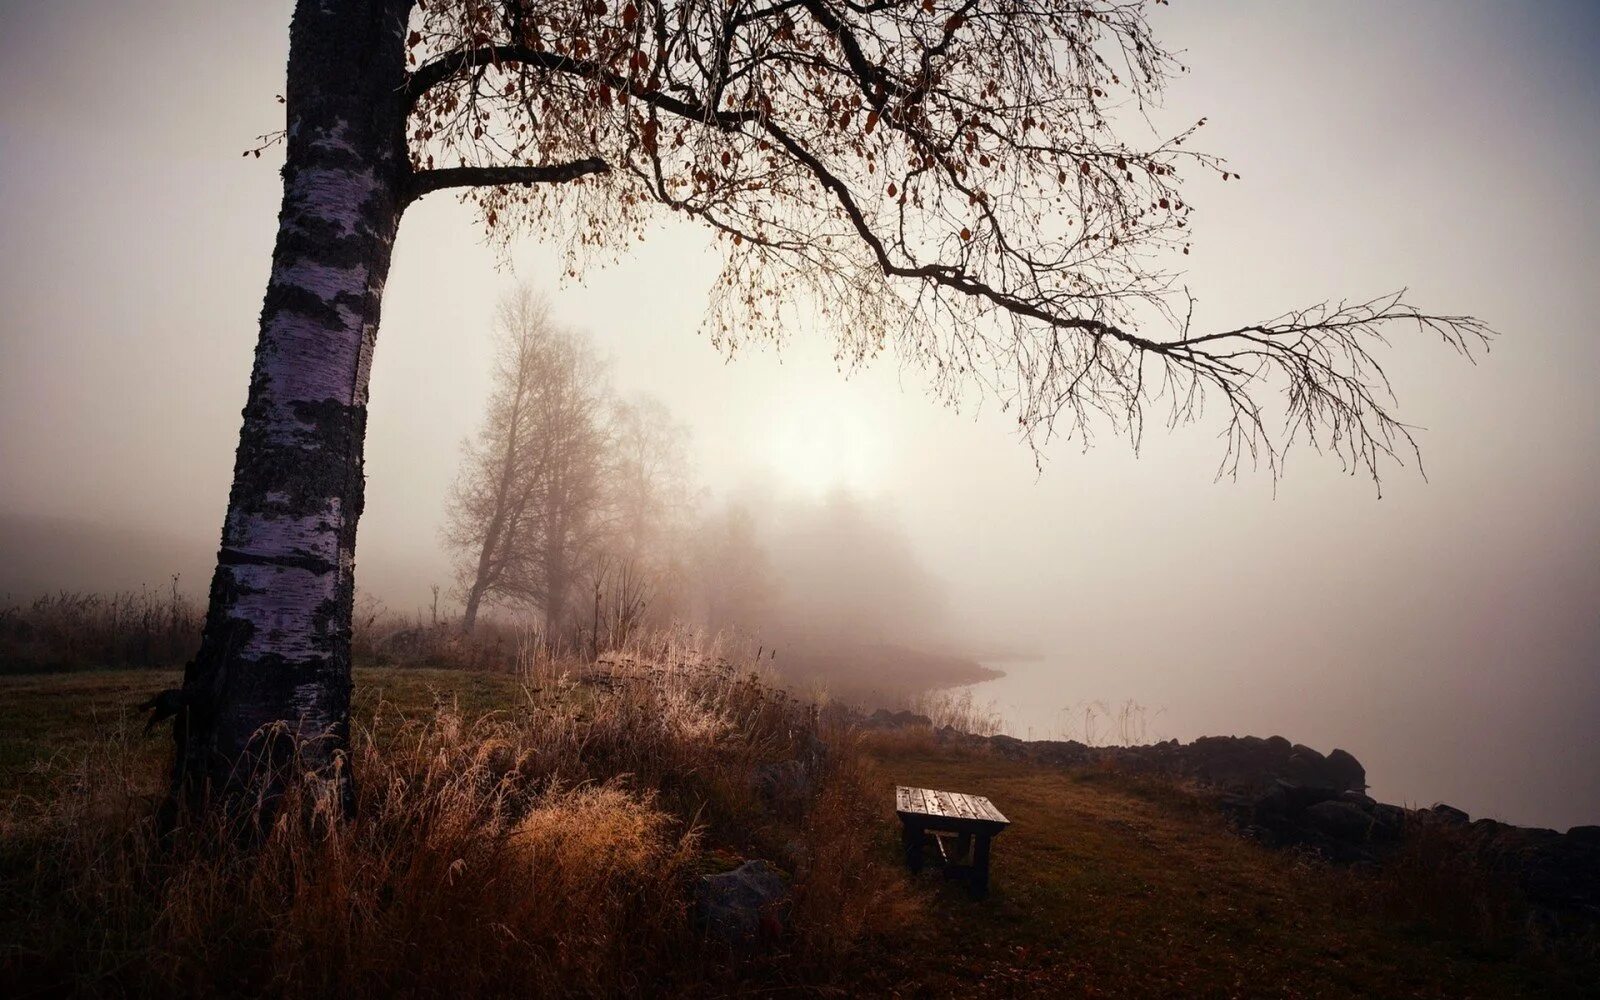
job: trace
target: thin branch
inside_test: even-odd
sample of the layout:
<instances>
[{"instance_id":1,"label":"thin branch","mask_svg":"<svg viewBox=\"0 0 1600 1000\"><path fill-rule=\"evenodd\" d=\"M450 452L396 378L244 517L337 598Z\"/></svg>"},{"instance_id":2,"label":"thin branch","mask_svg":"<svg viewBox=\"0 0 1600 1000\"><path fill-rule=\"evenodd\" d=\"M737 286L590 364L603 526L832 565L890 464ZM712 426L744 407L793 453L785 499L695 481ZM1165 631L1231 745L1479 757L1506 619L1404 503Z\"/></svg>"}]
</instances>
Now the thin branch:
<instances>
[{"instance_id":1,"label":"thin branch","mask_svg":"<svg viewBox=\"0 0 1600 1000\"><path fill-rule=\"evenodd\" d=\"M625 77L590 61L518 45L492 45L457 49L439 56L412 72L407 84L408 101L413 104L430 89L476 66L510 64L568 74L605 84L616 90L629 92L640 101L684 118L725 129L735 130L758 117L756 111L734 112L719 112L694 102L682 100L650 88L638 88Z\"/></svg>"}]
</instances>

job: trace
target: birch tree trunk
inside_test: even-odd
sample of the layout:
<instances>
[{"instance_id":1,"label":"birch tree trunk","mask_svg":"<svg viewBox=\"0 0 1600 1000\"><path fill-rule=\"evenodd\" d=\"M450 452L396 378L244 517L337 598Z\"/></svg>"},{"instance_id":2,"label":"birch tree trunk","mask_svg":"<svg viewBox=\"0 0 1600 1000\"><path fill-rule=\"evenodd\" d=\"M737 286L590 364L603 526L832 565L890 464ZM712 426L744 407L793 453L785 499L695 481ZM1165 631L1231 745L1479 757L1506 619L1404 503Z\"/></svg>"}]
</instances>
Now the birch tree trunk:
<instances>
[{"instance_id":1,"label":"birch tree trunk","mask_svg":"<svg viewBox=\"0 0 1600 1000\"><path fill-rule=\"evenodd\" d=\"M209 792L231 794L249 786L263 764L282 764L297 751L303 764L335 776L345 805L353 792L347 767L335 766L347 744L351 679L350 643L356 527L364 502L363 447L370 366L391 250L404 204L404 28L410 0L372 0L323 4L300 0L291 24L287 90L287 152L278 232L201 650L186 670L176 733L175 786L194 798Z\"/></svg>"}]
</instances>

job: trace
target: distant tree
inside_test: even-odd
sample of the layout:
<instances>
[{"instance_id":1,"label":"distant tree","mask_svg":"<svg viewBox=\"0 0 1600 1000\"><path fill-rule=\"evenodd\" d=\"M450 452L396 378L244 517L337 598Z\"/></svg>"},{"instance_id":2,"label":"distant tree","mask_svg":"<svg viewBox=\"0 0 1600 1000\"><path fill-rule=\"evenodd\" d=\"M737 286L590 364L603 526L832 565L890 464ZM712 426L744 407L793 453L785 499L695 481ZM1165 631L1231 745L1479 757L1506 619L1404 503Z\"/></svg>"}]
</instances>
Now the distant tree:
<instances>
[{"instance_id":1,"label":"distant tree","mask_svg":"<svg viewBox=\"0 0 1600 1000\"><path fill-rule=\"evenodd\" d=\"M778 592L770 557L760 535L756 521L749 507L741 503L731 502L705 516L695 530L691 571L699 593L706 627L713 633L751 628L764 620Z\"/></svg>"},{"instance_id":2,"label":"distant tree","mask_svg":"<svg viewBox=\"0 0 1600 1000\"><path fill-rule=\"evenodd\" d=\"M472 631L483 603L497 600L531 605L543 615L548 636L561 638L577 579L594 557L602 532L607 444L604 416L608 401L602 368L581 337L553 326L545 303L522 285L501 302L497 326L498 350L483 428L466 450L447 510L446 540L459 554L458 576L464 602L463 631Z\"/></svg>"},{"instance_id":3,"label":"distant tree","mask_svg":"<svg viewBox=\"0 0 1600 1000\"><path fill-rule=\"evenodd\" d=\"M560 643L572 640L574 601L595 560L601 557L605 528L607 437L604 414L608 404L604 370L585 343L570 334L563 341L538 433L548 441L549 461L534 492L536 501L525 558L514 559L508 568L505 591L540 609L548 641Z\"/></svg>"},{"instance_id":4,"label":"distant tree","mask_svg":"<svg viewBox=\"0 0 1600 1000\"><path fill-rule=\"evenodd\" d=\"M497 318L497 351L484 422L476 440L468 443L448 501L445 539L461 557L457 574L464 604L462 629L469 634L474 628L483 602L501 592L509 563L525 549L535 502L534 491L549 460L549 441L536 433L541 392L550 377L554 335L546 304L521 286L501 302Z\"/></svg>"},{"instance_id":5,"label":"distant tree","mask_svg":"<svg viewBox=\"0 0 1600 1000\"><path fill-rule=\"evenodd\" d=\"M1397 296L1299 310L1263 323L1212 332L1195 329L1157 254L1187 249L1190 206L1177 187L1181 165L1231 176L1223 162L1189 149L1190 132L1140 143L1126 127L1176 68L1135 0L917 0L860 3L827 0L299 0L290 29L282 210L204 640L178 696L176 779L191 790L236 781L259 733L287 725L307 767L329 765L347 744L354 547L363 498L362 456L370 365L394 238L405 208L430 192L461 188L495 235L531 228L571 249L575 271L586 252L618 253L663 209L701 222L718 235L725 262L712 301L711 333L728 346L780 332L809 305L838 336L844 358L872 356L893 341L952 396L972 381L1003 398L1029 436L1084 431L1095 416L1137 438L1152 404L1172 423L1195 418L1203 399L1220 402L1227 466L1258 455L1275 471L1285 443L1308 440L1376 478L1384 461L1413 452L1409 431L1394 415L1374 349L1387 329L1411 324L1465 351L1488 333L1476 319L1421 312ZM1270 398L1285 406L1287 431L1274 437Z\"/></svg>"},{"instance_id":6,"label":"distant tree","mask_svg":"<svg viewBox=\"0 0 1600 1000\"><path fill-rule=\"evenodd\" d=\"M687 430L657 398L641 396L614 402L610 413L605 481L606 526L593 582L597 608L604 609L605 642L620 642L649 618L664 623L680 608L684 579L684 542L694 510L694 485L686 452Z\"/></svg>"},{"instance_id":7,"label":"distant tree","mask_svg":"<svg viewBox=\"0 0 1600 1000\"><path fill-rule=\"evenodd\" d=\"M648 395L614 402L609 415L609 436L607 470L607 503L612 535L607 544L614 556L626 560L648 559L670 546L672 536L692 510L694 486L686 452L688 433L661 401Z\"/></svg>"}]
</instances>

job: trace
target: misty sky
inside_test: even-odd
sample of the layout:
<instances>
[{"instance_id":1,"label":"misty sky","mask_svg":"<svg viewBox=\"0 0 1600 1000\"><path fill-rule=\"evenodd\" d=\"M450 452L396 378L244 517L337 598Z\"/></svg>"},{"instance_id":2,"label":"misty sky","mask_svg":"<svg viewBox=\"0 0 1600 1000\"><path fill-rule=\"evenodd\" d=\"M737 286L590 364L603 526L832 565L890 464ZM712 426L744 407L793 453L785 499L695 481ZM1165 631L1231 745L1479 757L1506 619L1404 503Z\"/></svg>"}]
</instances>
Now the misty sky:
<instances>
[{"instance_id":1,"label":"misty sky","mask_svg":"<svg viewBox=\"0 0 1600 1000\"><path fill-rule=\"evenodd\" d=\"M825 342L801 341L727 360L697 331L716 264L704 231L667 223L624 262L562 286L556 250L524 240L503 260L453 198L435 194L408 212L396 248L372 384L359 580L402 606L449 577L436 532L462 439L477 427L488 376L493 300L519 278L550 291L558 317L593 334L622 391L654 393L691 429L699 476L715 492L751 487L817 496L839 485L888 503L949 593L956 620L977 648L1027 650L1045 657L1059 703L1132 698L1159 708L1158 736L1247 731L1356 752L1381 798L1453 804L1528 824L1600 823L1600 414L1592 384L1600 370L1600 60L1600 7L1592 3L1191 3L1155 9L1152 24L1192 69L1173 84L1161 122L1210 117L1197 145L1228 158L1242 183L1195 175L1186 195L1198 208L1193 256L1184 260L1201 327L1231 326L1330 297L1364 298L1404 286L1425 309L1480 315L1504 335L1477 367L1409 336L1384 355L1408 421L1420 425L1430 481L1394 469L1383 494L1311 452L1294 452L1277 490L1264 472L1214 483L1219 447L1212 424L1148 437L1140 457L1114 437L1047 448L1042 476L995 407L937 408L891 356L844 381ZM280 123L289 2L58 2L0 3L0 511L76 518L215 541L224 506L276 221L278 158L239 155Z\"/></svg>"}]
</instances>

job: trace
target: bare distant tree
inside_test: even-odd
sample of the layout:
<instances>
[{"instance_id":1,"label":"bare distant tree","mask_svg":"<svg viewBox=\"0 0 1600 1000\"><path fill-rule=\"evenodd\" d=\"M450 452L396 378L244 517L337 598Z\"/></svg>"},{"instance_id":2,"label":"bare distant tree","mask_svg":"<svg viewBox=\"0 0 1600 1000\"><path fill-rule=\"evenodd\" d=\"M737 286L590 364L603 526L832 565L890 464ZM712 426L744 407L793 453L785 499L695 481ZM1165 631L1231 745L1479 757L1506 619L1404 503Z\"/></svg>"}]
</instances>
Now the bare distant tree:
<instances>
[{"instance_id":1,"label":"bare distant tree","mask_svg":"<svg viewBox=\"0 0 1600 1000\"><path fill-rule=\"evenodd\" d=\"M541 433L548 442L550 461L541 476L526 558L512 561L505 584L506 592L540 609L549 641L560 643L572 639L574 603L605 538L604 506L606 499L605 469L608 441L604 418L608 404L604 370L585 343L571 335L564 339L541 423Z\"/></svg>"},{"instance_id":2,"label":"bare distant tree","mask_svg":"<svg viewBox=\"0 0 1600 1000\"><path fill-rule=\"evenodd\" d=\"M519 555L531 526L537 484L549 461L549 440L539 434L540 394L550 380L556 333L551 327L547 304L521 285L501 301L497 317L495 363L484 422L476 441L469 442L447 506L446 543L466 557L457 569L464 603L462 630L472 632L483 601L499 593L510 561Z\"/></svg>"},{"instance_id":3,"label":"bare distant tree","mask_svg":"<svg viewBox=\"0 0 1600 1000\"><path fill-rule=\"evenodd\" d=\"M604 485L604 522L598 554L591 567L591 634L595 649L622 642L649 619L665 623L680 606L685 574L683 546L693 512L694 490L686 452L687 430L657 398L642 395L629 400L614 400L609 413Z\"/></svg>"},{"instance_id":4,"label":"bare distant tree","mask_svg":"<svg viewBox=\"0 0 1600 1000\"><path fill-rule=\"evenodd\" d=\"M552 325L545 303L524 286L516 289L501 304L498 319L498 351L484 425L477 441L468 445L447 512L446 540L463 555L459 576L464 598L463 630L472 631L483 602L499 600L532 605L542 613L549 636L561 637L575 586L593 558L601 535L607 441L604 420L607 395L603 369L581 337Z\"/></svg>"},{"instance_id":5,"label":"bare distant tree","mask_svg":"<svg viewBox=\"0 0 1600 1000\"><path fill-rule=\"evenodd\" d=\"M613 555L625 562L646 559L668 547L672 536L692 510L694 488L686 452L688 433L661 401L648 395L614 402L609 417L609 438L607 470L608 504L612 536L607 543Z\"/></svg>"},{"instance_id":6,"label":"bare distant tree","mask_svg":"<svg viewBox=\"0 0 1600 1000\"><path fill-rule=\"evenodd\" d=\"M1005 400L1029 436L1087 430L1095 417L1138 438L1148 410L1184 422L1214 399L1226 433L1225 468L1252 454L1274 469L1287 442L1308 441L1371 475L1415 449L1371 350L1408 326L1465 352L1488 333L1476 319L1423 312L1398 296L1298 310L1268 321L1215 332L1196 328L1161 255L1187 249L1190 204L1178 187L1181 167L1231 178L1225 163L1190 149L1191 131L1142 141L1139 110L1158 95L1176 64L1152 33L1139 0L914 0L864 3L822 0L300 0L291 23L281 219L203 645L178 696L176 777L228 780L262 728L287 723L313 768L332 761L347 741L355 529L363 506L362 460L369 370L393 242L405 207L435 190L462 189L495 235L531 228L573 249L572 270L589 251L612 255L634 242L663 210L696 220L717 234L726 263L714 290L711 332L728 345L779 334L806 307L839 336L844 358L868 357L894 342L952 396L973 382Z\"/></svg>"}]
</instances>

